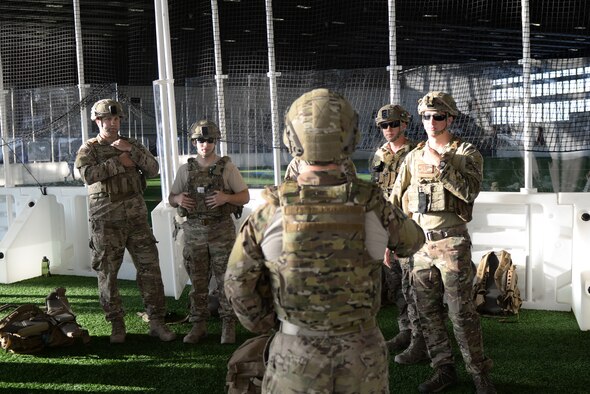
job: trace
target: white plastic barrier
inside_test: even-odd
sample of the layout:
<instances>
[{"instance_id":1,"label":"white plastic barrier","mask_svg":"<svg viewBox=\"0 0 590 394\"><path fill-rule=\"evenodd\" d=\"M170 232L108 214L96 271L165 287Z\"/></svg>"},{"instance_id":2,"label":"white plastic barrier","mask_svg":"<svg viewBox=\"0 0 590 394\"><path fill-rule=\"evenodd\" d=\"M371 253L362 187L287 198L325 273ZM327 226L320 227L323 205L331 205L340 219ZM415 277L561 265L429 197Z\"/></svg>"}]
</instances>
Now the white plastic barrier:
<instances>
[{"instance_id":1,"label":"white plastic barrier","mask_svg":"<svg viewBox=\"0 0 590 394\"><path fill-rule=\"evenodd\" d=\"M10 227L0 243L0 283L12 283L41 275L41 260L45 256L52 262L69 265L71 256L65 253L65 218L63 206L57 203L55 195L42 195L35 199L30 199L26 207L17 217Z\"/></svg>"},{"instance_id":2,"label":"white plastic barrier","mask_svg":"<svg viewBox=\"0 0 590 394\"><path fill-rule=\"evenodd\" d=\"M559 200L561 204L570 205L573 207L571 281L572 293L571 306L581 330L590 330L590 194L586 193L559 193Z\"/></svg>"}]
</instances>

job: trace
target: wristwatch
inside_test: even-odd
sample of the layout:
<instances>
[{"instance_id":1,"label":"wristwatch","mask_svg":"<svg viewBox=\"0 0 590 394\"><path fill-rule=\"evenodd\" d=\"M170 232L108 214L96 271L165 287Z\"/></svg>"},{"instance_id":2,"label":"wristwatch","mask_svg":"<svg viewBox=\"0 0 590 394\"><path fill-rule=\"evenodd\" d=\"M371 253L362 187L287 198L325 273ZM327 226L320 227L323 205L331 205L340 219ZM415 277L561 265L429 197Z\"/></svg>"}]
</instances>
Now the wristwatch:
<instances>
[{"instance_id":1,"label":"wristwatch","mask_svg":"<svg viewBox=\"0 0 590 394\"><path fill-rule=\"evenodd\" d=\"M446 167L447 163L446 161L441 160L439 163L438 167L439 171L443 171Z\"/></svg>"}]
</instances>

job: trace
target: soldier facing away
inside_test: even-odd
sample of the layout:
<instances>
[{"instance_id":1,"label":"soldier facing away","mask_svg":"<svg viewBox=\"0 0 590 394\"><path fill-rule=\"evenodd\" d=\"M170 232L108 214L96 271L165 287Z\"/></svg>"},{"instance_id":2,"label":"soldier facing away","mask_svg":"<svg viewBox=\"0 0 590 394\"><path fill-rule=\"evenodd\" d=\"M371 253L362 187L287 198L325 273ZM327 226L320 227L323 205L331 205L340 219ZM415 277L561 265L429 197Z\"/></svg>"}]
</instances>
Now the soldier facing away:
<instances>
[{"instance_id":1,"label":"soldier facing away","mask_svg":"<svg viewBox=\"0 0 590 394\"><path fill-rule=\"evenodd\" d=\"M483 158L474 146L453 135L449 129L458 112L455 101L448 93L431 91L419 101L418 111L428 138L408 154L401 168L392 193L392 201L398 206L402 206L402 197L407 194L407 209L413 218L426 232L426 243L414 256L414 265L412 277L415 288L415 298L424 337L435 372L430 379L418 386L419 391L424 393L439 392L456 383L457 379L451 348L451 343L446 330L443 296L448 306L448 314L468 372L472 375L478 393L496 393L495 387L488 376L493 364L484 354L480 317L475 308L471 296L474 273L471 257L471 242L466 223L471 220L474 200L480 192L483 168Z\"/></svg>"},{"instance_id":2,"label":"soldier facing away","mask_svg":"<svg viewBox=\"0 0 590 394\"><path fill-rule=\"evenodd\" d=\"M226 298L223 288L224 275L228 258L236 237L236 230L230 214L241 212L241 207L250 200L248 188L237 167L233 164L228 156L220 157L215 154L216 143L220 136L219 129L215 123L207 120L201 120L194 123L190 129L191 142L197 149L197 155L179 168L172 186L168 199L171 206L178 207L179 215L187 218L182 225L184 233L183 260L192 285L189 295L190 305L189 322L193 323L192 329L183 339L183 343L196 343L207 334L207 320L210 315L208 304L208 288L210 273L214 275L218 287L219 305L218 311L222 322L222 330L221 343L235 343L235 315Z\"/></svg>"},{"instance_id":3,"label":"soldier facing away","mask_svg":"<svg viewBox=\"0 0 590 394\"><path fill-rule=\"evenodd\" d=\"M118 288L117 276L123 260L125 248L129 251L137 272L136 279L149 320L149 334L158 337L163 341L172 341L177 336L168 329L164 322L165 314L165 303L164 290L159 263L156 241L148 222L148 211L143 196L146 185L146 177L153 177L159 173L159 165L155 158L139 141L119 135L121 120L124 116L123 106L118 102L110 99L103 99L95 103L91 110L91 118L99 128L99 134L85 142L79 149L75 164L83 180L88 186L88 202L91 231L90 245L92 253L92 267L97 272L100 303L112 328L110 343L124 343L126 334L122 301Z\"/></svg>"},{"instance_id":4,"label":"soldier facing away","mask_svg":"<svg viewBox=\"0 0 590 394\"><path fill-rule=\"evenodd\" d=\"M340 95L325 89L316 89L303 95L292 104L285 117L284 141L292 155L302 159L301 172L295 181L287 181L280 186L267 188L264 193L265 203L252 213L242 226L231 254L225 279L226 293L241 323L252 332L263 333L280 326L270 345L267 367L262 386L263 393L326 392L353 393L389 393L387 350L383 336L375 320L380 307L381 268L384 249L388 246L403 256L411 256L424 242L423 230L397 208L387 202L377 185L357 179L347 179L340 162L352 154L359 139L358 116L349 103Z\"/></svg>"},{"instance_id":5,"label":"soldier facing away","mask_svg":"<svg viewBox=\"0 0 590 394\"><path fill-rule=\"evenodd\" d=\"M395 302L398 309L398 321L399 333L393 338L387 342L388 351L393 354L403 351L395 356L394 361L399 364L415 364L428 359L427 353L414 300L413 290L410 279L412 268L412 258L400 258L388 250L385 254L383 267L384 287L384 295L390 301ZM378 184L388 200L403 161L409 152L415 148L416 142L408 139L405 134L410 118L409 112L399 105L388 104L379 109L375 121L377 127L381 130L386 141L375 153L372 163L372 180Z\"/></svg>"}]
</instances>

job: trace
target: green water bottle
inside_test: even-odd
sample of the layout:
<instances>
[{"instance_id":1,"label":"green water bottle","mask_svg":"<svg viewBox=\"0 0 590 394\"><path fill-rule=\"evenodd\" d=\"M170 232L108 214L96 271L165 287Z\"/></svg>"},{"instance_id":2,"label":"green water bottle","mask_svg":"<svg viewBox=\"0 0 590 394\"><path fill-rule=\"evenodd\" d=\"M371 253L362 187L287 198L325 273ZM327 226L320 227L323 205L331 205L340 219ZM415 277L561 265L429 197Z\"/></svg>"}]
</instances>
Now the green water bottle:
<instances>
[{"instance_id":1,"label":"green water bottle","mask_svg":"<svg viewBox=\"0 0 590 394\"><path fill-rule=\"evenodd\" d=\"M42 266L42 276L46 277L50 277L51 276L50 269L50 263L49 259L45 256L43 256L41 264Z\"/></svg>"}]
</instances>

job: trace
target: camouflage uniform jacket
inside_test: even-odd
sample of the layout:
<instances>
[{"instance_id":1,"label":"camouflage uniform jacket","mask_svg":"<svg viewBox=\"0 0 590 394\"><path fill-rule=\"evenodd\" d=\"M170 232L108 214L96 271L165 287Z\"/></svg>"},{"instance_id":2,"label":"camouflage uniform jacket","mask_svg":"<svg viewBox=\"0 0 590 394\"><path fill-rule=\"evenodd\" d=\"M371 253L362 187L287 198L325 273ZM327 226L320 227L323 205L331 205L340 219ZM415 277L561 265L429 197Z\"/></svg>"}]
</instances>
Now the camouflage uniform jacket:
<instances>
[{"instance_id":1,"label":"camouflage uniform jacket","mask_svg":"<svg viewBox=\"0 0 590 394\"><path fill-rule=\"evenodd\" d=\"M283 232L285 213L281 203L283 187L273 187L265 189L264 198L268 201L252 213L242 226L229 259L225 280L226 294L242 324L252 332L266 332L277 325L277 305L281 309L279 295L288 289L290 284L277 282L275 274L270 275L281 257L285 240ZM348 182L341 176L337 178L328 172L307 172L299 175L298 182L303 197L307 192L311 196L323 189L344 186L361 191L363 205L354 194L346 204L363 207L361 214L364 218L364 249L379 273L384 250L386 246L397 251L402 256L410 256L424 244L424 235L422 229L399 210L387 202L376 185L359 180ZM344 303L354 304L353 299L341 294L340 300ZM373 280L368 268L358 275L366 275L366 280ZM318 244L318 250L309 251L297 250L293 253L317 253L322 248ZM305 280L312 282L320 275L316 272ZM326 309L323 315L325 321L330 320L331 316ZM375 313L374 305L361 307L371 309L371 313ZM332 261L331 270L338 266L338 261ZM350 291L349 297L354 293L349 287L337 285ZM318 293L307 295L311 297L322 297ZM350 262L345 262L343 267L349 268ZM380 274L377 281L380 287Z\"/></svg>"},{"instance_id":2,"label":"camouflage uniform jacket","mask_svg":"<svg viewBox=\"0 0 590 394\"><path fill-rule=\"evenodd\" d=\"M121 164L118 157L123 152L111 146L99 136L88 140L80 147L76 160L76 165L84 182L88 185L89 201L89 216L91 220L124 220L130 217L147 216L148 212L143 196L143 192L145 188L145 179L157 175L159 171L159 164L152 154L140 143L135 139L123 137L118 137L126 140L133 146L128 154L137 167L126 167Z\"/></svg>"},{"instance_id":3,"label":"camouflage uniform jacket","mask_svg":"<svg viewBox=\"0 0 590 394\"><path fill-rule=\"evenodd\" d=\"M298 158L293 158L290 163L289 163L284 176L284 180L290 180L295 181L300 173L301 165L301 160ZM343 160L342 165L343 171L349 180L356 178L357 172L356 167L353 161L349 158Z\"/></svg>"},{"instance_id":4,"label":"camouflage uniform jacket","mask_svg":"<svg viewBox=\"0 0 590 394\"><path fill-rule=\"evenodd\" d=\"M417 143L411 140L406 140L406 142L398 151L394 153L389 146L389 142L387 142L376 151L371 165L372 177L373 182L377 183L384 193L386 198L388 198L392 190L395 181L399 172L400 167L408 153L416 147Z\"/></svg>"},{"instance_id":5,"label":"camouflage uniform jacket","mask_svg":"<svg viewBox=\"0 0 590 394\"><path fill-rule=\"evenodd\" d=\"M457 136L453 136L447 145L441 159L448 164L441 170L434 166L425 163L422 159L425 147L425 142L420 143L413 151L408 154L401 167L391 195L391 200L395 206L402 206L402 197L407 198L408 210L414 219L425 230L429 230L452 227L470 222L474 202L480 191L483 173L483 157L472 144L462 141Z\"/></svg>"}]
</instances>

